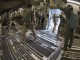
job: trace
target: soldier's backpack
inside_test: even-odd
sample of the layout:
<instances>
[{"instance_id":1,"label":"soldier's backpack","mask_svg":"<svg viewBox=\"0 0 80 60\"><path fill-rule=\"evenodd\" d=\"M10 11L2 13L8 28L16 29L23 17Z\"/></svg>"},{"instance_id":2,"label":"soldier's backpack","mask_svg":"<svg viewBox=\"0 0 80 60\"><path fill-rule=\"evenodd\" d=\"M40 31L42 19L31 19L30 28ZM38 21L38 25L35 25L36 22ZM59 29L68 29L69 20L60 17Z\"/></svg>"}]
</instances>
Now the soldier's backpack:
<instances>
[{"instance_id":1,"label":"soldier's backpack","mask_svg":"<svg viewBox=\"0 0 80 60\"><path fill-rule=\"evenodd\" d=\"M71 14L68 24L69 23L70 28L74 28L74 29L78 27L78 18L76 14L72 13Z\"/></svg>"}]
</instances>

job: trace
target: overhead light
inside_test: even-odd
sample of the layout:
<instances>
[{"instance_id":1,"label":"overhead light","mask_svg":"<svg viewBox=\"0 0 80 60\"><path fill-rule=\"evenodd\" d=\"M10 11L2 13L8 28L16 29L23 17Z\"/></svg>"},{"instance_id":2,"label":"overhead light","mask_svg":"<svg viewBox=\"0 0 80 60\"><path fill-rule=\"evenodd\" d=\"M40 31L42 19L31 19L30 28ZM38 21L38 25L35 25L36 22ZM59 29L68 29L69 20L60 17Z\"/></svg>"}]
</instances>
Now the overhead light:
<instances>
[{"instance_id":1,"label":"overhead light","mask_svg":"<svg viewBox=\"0 0 80 60\"><path fill-rule=\"evenodd\" d=\"M69 0L66 1L73 3L78 4L80 5L80 3L75 1Z\"/></svg>"}]
</instances>

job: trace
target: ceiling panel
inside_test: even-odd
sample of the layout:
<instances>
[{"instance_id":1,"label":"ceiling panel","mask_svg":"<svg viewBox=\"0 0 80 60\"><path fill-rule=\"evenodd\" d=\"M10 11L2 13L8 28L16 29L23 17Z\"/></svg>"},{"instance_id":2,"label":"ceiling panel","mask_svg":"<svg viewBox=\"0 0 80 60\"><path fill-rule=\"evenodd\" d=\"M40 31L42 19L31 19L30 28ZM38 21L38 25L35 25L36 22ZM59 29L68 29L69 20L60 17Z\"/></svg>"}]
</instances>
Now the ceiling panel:
<instances>
[{"instance_id":1,"label":"ceiling panel","mask_svg":"<svg viewBox=\"0 0 80 60\"><path fill-rule=\"evenodd\" d=\"M72 0L75 1L80 2L80 0Z\"/></svg>"},{"instance_id":2,"label":"ceiling panel","mask_svg":"<svg viewBox=\"0 0 80 60\"><path fill-rule=\"evenodd\" d=\"M16 1L12 2L0 2L0 9L2 9L13 8L23 3L21 2L23 1Z\"/></svg>"}]
</instances>

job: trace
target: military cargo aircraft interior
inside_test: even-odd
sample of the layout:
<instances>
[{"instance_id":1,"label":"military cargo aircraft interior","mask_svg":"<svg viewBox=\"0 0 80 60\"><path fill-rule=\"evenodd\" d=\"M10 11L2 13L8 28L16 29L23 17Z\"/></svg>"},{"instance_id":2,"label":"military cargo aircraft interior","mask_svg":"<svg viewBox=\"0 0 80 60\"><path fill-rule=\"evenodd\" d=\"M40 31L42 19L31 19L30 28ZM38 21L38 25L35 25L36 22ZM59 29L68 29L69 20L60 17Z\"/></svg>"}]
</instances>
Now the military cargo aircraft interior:
<instances>
[{"instance_id":1,"label":"military cargo aircraft interior","mask_svg":"<svg viewBox=\"0 0 80 60\"><path fill-rule=\"evenodd\" d=\"M80 60L80 0L0 0L0 60Z\"/></svg>"}]
</instances>

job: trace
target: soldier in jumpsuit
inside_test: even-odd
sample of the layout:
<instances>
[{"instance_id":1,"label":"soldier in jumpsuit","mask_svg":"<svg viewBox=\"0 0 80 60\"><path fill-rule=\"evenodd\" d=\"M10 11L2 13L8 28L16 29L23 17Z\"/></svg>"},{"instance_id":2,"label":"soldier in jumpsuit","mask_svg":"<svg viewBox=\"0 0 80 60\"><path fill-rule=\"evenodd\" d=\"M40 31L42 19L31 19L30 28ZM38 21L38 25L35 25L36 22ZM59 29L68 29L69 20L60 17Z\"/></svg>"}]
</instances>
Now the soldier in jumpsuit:
<instances>
[{"instance_id":1,"label":"soldier in jumpsuit","mask_svg":"<svg viewBox=\"0 0 80 60\"><path fill-rule=\"evenodd\" d=\"M66 17L66 27L65 25L66 28L64 41L64 48L62 49L67 50L68 48L71 49L73 42L74 35L74 31L77 27L78 22L77 15L75 13L74 15L73 8L71 5L68 5L67 7L63 9L61 7L60 9L65 13Z\"/></svg>"},{"instance_id":2,"label":"soldier in jumpsuit","mask_svg":"<svg viewBox=\"0 0 80 60\"><path fill-rule=\"evenodd\" d=\"M32 12L33 14L32 8L32 4L28 4L26 11L24 11L23 18L24 23L23 21L23 26L22 29L23 27L22 33L24 38L25 36L25 35L28 30L28 29L32 31L34 38L34 42L36 39L36 33L34 23L33 15Z\"/></svg>"}]
</instances>

